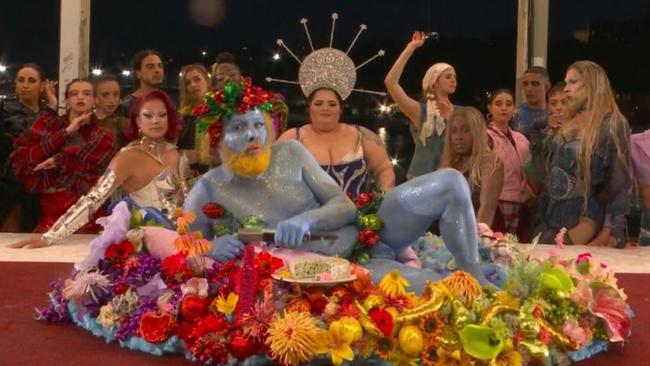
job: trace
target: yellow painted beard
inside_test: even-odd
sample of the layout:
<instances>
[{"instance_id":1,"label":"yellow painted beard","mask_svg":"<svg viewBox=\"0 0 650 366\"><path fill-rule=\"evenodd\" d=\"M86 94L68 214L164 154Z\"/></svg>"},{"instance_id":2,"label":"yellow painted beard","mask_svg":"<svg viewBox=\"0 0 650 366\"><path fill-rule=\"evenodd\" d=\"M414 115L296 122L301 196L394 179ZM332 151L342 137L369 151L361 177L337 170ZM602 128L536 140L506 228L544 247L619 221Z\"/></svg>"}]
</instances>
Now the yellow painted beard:
<instances>
[{"instance_id":1,"label":"yellow painted beard","mask_svg":"<svg viewBox=\"0 0 650 366\"><path fill-rule=\"evenodd\" d=\"M262 153L253 155L241 154L236 153L226 147L222 148L223 161L227 168L234 172L236 174L248 178L253 178L263 173L267 169L270 162L271 153L271 149L270 145L266 145Z\"/></svg>"}]
</instances>

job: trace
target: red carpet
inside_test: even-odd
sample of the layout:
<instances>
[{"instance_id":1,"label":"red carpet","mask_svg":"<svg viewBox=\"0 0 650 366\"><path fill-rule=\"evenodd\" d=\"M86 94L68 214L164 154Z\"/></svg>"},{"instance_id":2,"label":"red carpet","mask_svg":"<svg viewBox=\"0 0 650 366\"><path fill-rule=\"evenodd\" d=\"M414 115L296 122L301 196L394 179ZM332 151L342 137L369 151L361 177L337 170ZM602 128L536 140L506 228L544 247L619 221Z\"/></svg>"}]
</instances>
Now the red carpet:
<instances>
[{"instance_id":1,"label":"red carpet","mask_svg":"<svg viewBox=\"0 0 650 366\"><path fill-rule=\"evenodd\" d=\"M55 263L28 263L0 262L0 273L5 276L0 282L0 364L5 365L112 365L185 365L190 364L181 356L158 357L138 352L123 349L115 343L107 344L101 339L93 336L88 332L69 323L61 324L49 324L33 320L34 307L46 305L50 282L59 277L67 278L71 269L71 264ZM619 282L629 296L628 301L636 314L632 322L632 337L622 346L616 345L606 353L576 364L581 366L596 365L614 365L621 366L648 365L648 356L650 348L650 274L618 274Z\"/></svg>"}]
</instances>

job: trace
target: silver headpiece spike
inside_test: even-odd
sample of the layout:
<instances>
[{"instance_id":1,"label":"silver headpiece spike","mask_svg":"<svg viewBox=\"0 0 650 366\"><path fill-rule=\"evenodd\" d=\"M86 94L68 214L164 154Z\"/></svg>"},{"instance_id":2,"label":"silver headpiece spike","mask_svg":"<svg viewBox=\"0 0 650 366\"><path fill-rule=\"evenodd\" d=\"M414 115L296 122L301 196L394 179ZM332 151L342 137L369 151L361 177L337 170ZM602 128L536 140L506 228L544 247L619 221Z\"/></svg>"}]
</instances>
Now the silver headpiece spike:
<instances>
[{"instance_id":1,"label":"silver headpiece spike","mask_svg":"<svg viewBox=\"0 0 650 366\"><path fill-rule=\"evenodd\" d=\"M289 49L283 41L282 39L277 39L276 43L284 48L299 64L302 64L302 61Z\"/></svg>"},{"instance_id":2,"label":"silver headpiece spike","mask_svg":"<svg viewBox=\"0 0 650 366\"><path fill-rule=\"evenodd\" d=\"M387 95L386 92L381 92L368 90L362 89L353 89L353 91L360 92L364 93L377 95L381 96L385 96Z\"/></svg>"},{"instance_id":3,"label":"silver headpiece spike","mask_svg":"<svg viewBox=\"0 0 650 366\"><path fill-rule=\"evenodd\" d=\"M287 84L300 85L300 83L296 81L285 80L283 79L278 79L270 77L267 77L265 78L266 82L276 82L283 83Z\"/></svg>"},{"instance_id":4,"label":"silver headpiece spike","mask_svg":"<svg viewBox=\"0 0 650 366\"><path fill-rule=\"evenodd\" d=\"M319 88L327 88L333 90L344 100L354 91L383 96L387 93L354 88L357 75L357 70L376 58L384 55L384 50L379 50L376 55L356 67L354 62L348 55L361 35L367 28L366 24L361 24L358 32L352 41L346 52L332 47L336 21L338 17L338 13L333 13L329 47L325 47L315 50L308 30L306 17L299 20L305 29L312 51L301 61L284 43L282 39L277 39L277 44L281 46L295 59L300 63L297 81L293 81L269 77L265 78L267 82L277 82L281 83L299 85L304 95L308 96Z\"/></svg>"},{"instance_id":5,"label":"silver headpiece spike","mask_svg":"<svg viewBox=\"0 0 650 366\"><path fill-rule=\"evenodd\" d=\"M350 45L346 52L346 54L349 54L350 51L353 47L355 43L359 37L361 33L367 29L367 27L365 24L361 24L358 32L353 40Z\"/></svg>"},{"instance_id":6,"label":"silver headpiece spike","mask_svg":"<svg viewBox=\"0 0 650 366\"><path fill-rule=\"evenodd\" d=\"M373 60L378 57L381 57L385 55L385 51L382 49L380 49L376 54L367 60L356 67L356 70L358 70Z\"/></svg>"},{"instance_id":7,"label":"silver headpiece spike","mask_svg":"<svg viewBox=\"0 0 650 366\"><path fill-rule=\"evenodd\" d=\"M308 20L306 19L308 18L302 18L300 21L301 24L303 24L306 34L308 41L310 45L312 53L315 50L310 35L307 25Z\"/></svg>"},{"instance_id":8,"label":"silver headpiece spike","mask_svg":"<svg viewBox=\"0 0 650 366\"><path fill-rule=\"evenodd\" d=\"M329 47L332 48L333 43L333 39L335 27L336 20L338 19L338 13L334 13L331 15L332 21L332 25L330 39Z\"/></svg>"}]
</instances>

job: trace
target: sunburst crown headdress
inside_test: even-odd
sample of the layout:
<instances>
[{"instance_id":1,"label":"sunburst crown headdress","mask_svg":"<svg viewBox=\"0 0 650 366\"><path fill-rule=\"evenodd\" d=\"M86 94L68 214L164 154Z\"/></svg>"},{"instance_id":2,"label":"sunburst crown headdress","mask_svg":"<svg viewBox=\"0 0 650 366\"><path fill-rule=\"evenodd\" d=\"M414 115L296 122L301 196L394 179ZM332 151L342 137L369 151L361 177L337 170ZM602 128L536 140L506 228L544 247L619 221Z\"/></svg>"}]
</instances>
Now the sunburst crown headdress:
<instances>
[{"instance_id":1,"label":"sunburst crown headdress","mask_svg":"<svg viewBox=\"0 0 650 366\"><path fill-rule=\"evenodd\" d=\"M338 14L333 12L329 46L315 50L307 25L308 21L305 17L299 21L303 26L312 52L302 60L284 43L283 39L278 39L277 44L282 47L300 64L298 76L298 81L292 81L267 77L266 82L277 82L300 85L304 95L308 96L319 88L327 88L335 90L344 101L353 91L375 94L385 96L386 92L381 92L354 88L356 81L356 71L378 57L384 56L385 52L382 48L373 56L356 66L353 61L348 55L361 34L368 28L365 24L361 24L355 37L345 52L332 47L336 22Z\"/></svg>"}]
</instances>

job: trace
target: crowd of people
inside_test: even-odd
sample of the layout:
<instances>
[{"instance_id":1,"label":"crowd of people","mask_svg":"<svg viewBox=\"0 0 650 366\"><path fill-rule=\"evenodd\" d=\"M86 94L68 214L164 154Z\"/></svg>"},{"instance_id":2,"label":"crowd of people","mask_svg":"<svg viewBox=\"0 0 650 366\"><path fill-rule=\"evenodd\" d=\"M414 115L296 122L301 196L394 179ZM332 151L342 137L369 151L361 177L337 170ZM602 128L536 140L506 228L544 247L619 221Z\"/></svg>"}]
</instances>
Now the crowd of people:
<instances>
[{"instance_id":1,"label":"crowd of people","mask_svg":"<svg viewBox=\"0 0 650 366\"><path fill-rule=\"evenodd\" d=\"M251 87L230 53L220 54L210 70L200 63L183 66L179 82L180 98L177 105L161 89L166 71L161 53L147 48L133 57L132 67L136 82L133 92L125 94L116 78L107 74L91 80L80 78L65 85L66 113L57 115L56 82L47 81L37 64L24 64L15 73L15 99L3 99L0 108L0 231L45 233L16 245L33 248L54 243L79 230L95 232L94 217L105 215L109 202L124 199L135 207L152 207L161 221L169 220L176 206L181 206L193 183L206 184L199 176L207 172L227 190L243 190L243 185L232 187L231 178L211 168L223 166L245 176L257 176L267 168L266 146L247 147L249 140L294 141L274 153L294 157L271 165L289 171L288 162L304 163L292 146L301 145L342 191L353 197L378 189L388 193L386 206L399 213L398 192L425 185L435 171L445 181L450 169L461 173L468 185L476 219L503 233L514 233L525 243L541 232L542 243L549 243L565 227L565 243L624 247L628 241L626 220L636 180L644 209L639 242L650 245L650 171L644 157L650 152L649 134L630 136L629 124L620 111L606 73L595 61L577 61L567 68L564 80L552 86L547 70L537 66L527 69L521 80L526 102L516 107L513 92L503 88L490 93L486 117L474 106L460 106L451 102L457 87L456 70L448 63L435 63L424 73L420 98L409 96L398 82L410 57L424 42L425 34L416 32L385 77L385 87L409 123L416 149L408 173L409 182L396 187L395 176L386 148L376 133L351 121L341 121L343 100L335 88L319 87L307 94L305 125L285 131L279 119L284 108L281 95L269 95L270 111L218 129L203 125L196 111L208 94L233 82ZM289 217L285 208L270 207L267 216L290 221L277 229L291 243L304 233L296 228L321 220L327 229L332 223L323 217ZM402 240L386 238L398 261L407 266L418 266L418 258ZM445 219L438 206L430 202L431 210L417 226L438 219L450 242L458 247ZM214 255L228 259L241 251L236 241L220 238L222 251ZM320 185L312 188L319 204L326 208L328 199L344 199ZM242 161L240 154L254 148L256 161ZM446 189L429 187L432 201ZM315 206L314 196L304 193L304 205ZM232 139L227 139L228 129L234 129ZM259 205L253 194L249 205ZM459 203L452 200L445 207Z\"/></svg>"}]
</instances>

